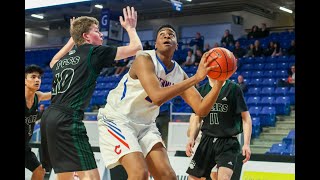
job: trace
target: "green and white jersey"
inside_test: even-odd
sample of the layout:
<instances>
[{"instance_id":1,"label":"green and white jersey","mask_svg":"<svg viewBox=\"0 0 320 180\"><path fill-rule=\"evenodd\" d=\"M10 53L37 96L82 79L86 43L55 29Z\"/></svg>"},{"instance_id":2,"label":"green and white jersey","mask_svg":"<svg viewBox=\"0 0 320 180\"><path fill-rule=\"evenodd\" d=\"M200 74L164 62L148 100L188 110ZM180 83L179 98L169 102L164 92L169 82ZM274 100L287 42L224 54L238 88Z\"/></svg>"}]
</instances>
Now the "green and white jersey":
<instances>
[{"instance_id":1,"label":"green and white jersey","mask_svg":"<svg viewBox=\"0 0 320 180\"><path fill-rule=\"evenodd\" d=\"M203 120L204 121L201 129L203 134L215 137L229 137L237 135L243 131L242 122L241 112L247 111L248 110L241 88L235 83L227 79L221 90L216 102L212 108L210 112ZM203 98L212 88L208 82L202 86L198 89Z\"/></svg>"},{"instance_id":2,"label":"green and white jersey","mask_svg":"<svg viewBox=\"0 0 320 180\"><path fill-rule=\"evenodd\" d=\"M83 111L89 104L94 90L96 85L96 80L100 73L103 67L111 66L114 61L117 51L117 47L107 46L96 46L89 44L85 44L80 46L76 49L72 50L58 61L52 68L53 75L53 79L51 104L56 104L67 107L71 108L74 110L79 110Z\"/></svg>"}]
</instances>

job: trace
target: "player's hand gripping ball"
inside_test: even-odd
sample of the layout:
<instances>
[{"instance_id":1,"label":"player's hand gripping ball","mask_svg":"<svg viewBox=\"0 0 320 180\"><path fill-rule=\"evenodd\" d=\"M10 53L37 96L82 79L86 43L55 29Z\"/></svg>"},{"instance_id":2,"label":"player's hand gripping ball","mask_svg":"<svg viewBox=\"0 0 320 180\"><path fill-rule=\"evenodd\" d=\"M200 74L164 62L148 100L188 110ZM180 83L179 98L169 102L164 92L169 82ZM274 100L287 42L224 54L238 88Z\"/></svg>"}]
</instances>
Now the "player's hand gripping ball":
<instances>
[{"instance_id":1,"label":"player's hand gripping ball","mask_svg":"<svg viewBox=\"0 0 320 180\"><path fill-rule=\"evenodd\" d=\"M222 81L230 78L232 75L237 69L237 60L233 54L232 52L225 48L219 47L212 49L210 55L207 57L210 58L215 56L219 57L218 58L212 61L209 65L210 66L215 66L217 65L218 67L208 72L208 75L210 78Z\"/></svg>"}]
</instances>

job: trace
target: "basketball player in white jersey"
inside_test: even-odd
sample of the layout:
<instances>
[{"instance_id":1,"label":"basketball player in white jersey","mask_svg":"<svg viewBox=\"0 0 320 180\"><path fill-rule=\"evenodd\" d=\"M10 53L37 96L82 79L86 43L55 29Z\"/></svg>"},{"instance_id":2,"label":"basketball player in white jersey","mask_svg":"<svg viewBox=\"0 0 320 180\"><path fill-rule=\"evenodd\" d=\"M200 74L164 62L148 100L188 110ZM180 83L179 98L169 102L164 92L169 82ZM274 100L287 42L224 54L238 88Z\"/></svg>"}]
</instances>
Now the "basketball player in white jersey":
<instances>
[{"instance_id":1,"label":"basketball player in white jersey","mask_svg":"<svg viewBox=\"0 0 320 180\"><path fill-rule=\"evenodd\" d=\"M207 53L203 55L196 74L189 78L178 64L172 59L174 52L177 48L177 42L176 33L173 27L169 25L163 25L158 30L155 44L156 50L139 51L128 73L124 75L116 88L109 93L106 106L99 109L98 117L99 139L99 144L103 159L107 168L112 168L120 164L124 167L128 175L128 180L144 180L148 179L148 170L156 180L172 180L177 179L175 173L170 164L167 153L160 134L156 126L155 120L159 113L160 106L167 101L179 95L192 107L196 114L202 116L206 116L215 102L223 83L219 81L215 81L215 85L209 93L203 99L194 86L205 78L208 72L216 68L208 66L216 57L207 58L209 54Z\"/></svg>"}]
</instances>

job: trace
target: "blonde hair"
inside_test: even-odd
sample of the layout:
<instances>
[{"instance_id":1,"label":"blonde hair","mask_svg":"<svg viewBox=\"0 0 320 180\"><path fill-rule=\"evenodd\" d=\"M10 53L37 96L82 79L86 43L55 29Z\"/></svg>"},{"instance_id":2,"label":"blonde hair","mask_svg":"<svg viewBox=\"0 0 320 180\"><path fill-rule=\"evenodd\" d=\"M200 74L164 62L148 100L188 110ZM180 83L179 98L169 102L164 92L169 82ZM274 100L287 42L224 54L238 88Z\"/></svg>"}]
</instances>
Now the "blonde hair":
<instances>
[{"instance_id":1,"label":"blonde hair","mask_svg":"<svg viewBox=\"0 0 320 180\"><path fill-rule=\"evenodd\" d=\"M76 18L72 23L70 29L70 34L73 39L73 40L77 46L81 45L85 43L85 39L82 36L83 33L87 33L89 32L92 25L93 24L97 24L95 25L99 26L99 22L96 18L92 17L84 16L83 16Z\"/></svg>"}]
</instances>

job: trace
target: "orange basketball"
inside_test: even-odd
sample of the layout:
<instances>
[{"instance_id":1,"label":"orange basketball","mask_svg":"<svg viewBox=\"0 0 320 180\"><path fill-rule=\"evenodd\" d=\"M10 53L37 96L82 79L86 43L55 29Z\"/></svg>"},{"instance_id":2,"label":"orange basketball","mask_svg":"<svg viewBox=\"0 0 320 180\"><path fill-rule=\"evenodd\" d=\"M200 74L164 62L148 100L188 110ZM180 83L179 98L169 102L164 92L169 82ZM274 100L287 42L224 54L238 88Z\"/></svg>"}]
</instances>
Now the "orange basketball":
<instances>
[{"instance_id":1,"label":"orange basketball","mask_svg":"<svg viewBox=\"0 0 320 180\"><path fill-rule=\"evenodd\" d=\"M209 66L213 66L218 65L218 67L210 71L209 70L208 76L213 79L220 80L225 80L231 77L233 73L237 70L237 60L233 54L232 52L225 48L219 47L215 48L213 48L212 51L208 57L208 59L213 57L217 56L218 58L211 62Z\"/></svg>"}]
</instances>

